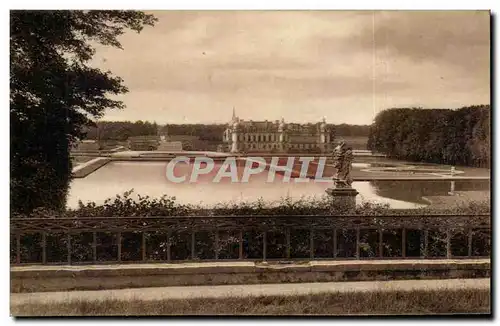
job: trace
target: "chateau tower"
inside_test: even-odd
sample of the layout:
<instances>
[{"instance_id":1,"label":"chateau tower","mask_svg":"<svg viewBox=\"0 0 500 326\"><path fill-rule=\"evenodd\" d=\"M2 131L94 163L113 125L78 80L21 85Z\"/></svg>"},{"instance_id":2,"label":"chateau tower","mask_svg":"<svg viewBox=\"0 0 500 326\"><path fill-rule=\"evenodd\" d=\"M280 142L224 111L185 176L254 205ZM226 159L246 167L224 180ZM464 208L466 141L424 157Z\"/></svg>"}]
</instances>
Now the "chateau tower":
<instances>
[{"instance_id":1,"label":"chateau tower","mask_svg":"<svg viewBox=\"0 0 500 326\"><path fill-rule=\"evenodd\" d=\"M235 112L235 108L233 107L232 123L230 133L231 131L231 153L235 153L239 152L238 143L239 120Z\"/></svg>"},{"instance_id":2,"label":"chateau tower","mask_svg":"<svg viewBox=\"0 0 500 326\"><path fill-rule=\"evenodd\" d=\"M327 138L326 133L326 120L324 116L320 124L320 137L319 141L320 145L320 148L324 151L328 150L327 147L326 143Z\"/></svg>"},{"instance_id":3,"label":"chateau tower","mask_svg":"<svg viewBox=\"0 0 500 326\"><path fill-rule=\"evenodd\" d=\"M285 150L285 126L286 128L285 122L283 116L280 122L278 127L279 137L279 143L280 149L281 151Z\"/></svg>"}]
</instances>

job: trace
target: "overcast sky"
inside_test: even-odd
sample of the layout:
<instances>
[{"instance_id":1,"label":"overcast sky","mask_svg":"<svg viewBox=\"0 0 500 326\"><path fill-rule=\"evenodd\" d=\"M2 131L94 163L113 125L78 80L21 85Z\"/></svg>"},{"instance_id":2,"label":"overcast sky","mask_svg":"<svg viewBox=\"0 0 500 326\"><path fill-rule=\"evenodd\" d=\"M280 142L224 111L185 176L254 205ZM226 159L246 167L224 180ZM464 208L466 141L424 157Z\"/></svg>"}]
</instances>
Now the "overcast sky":
<instances>
[{"instance_id":1,"label":"overcast sky","mask_svg":"<svg viewBox=\"0 0 500 326\"><path fill-rule=\"evenodd\" d=\"M152 12L159 20L155 28L147 27L140 34L128 33L120 37L124 49L99 48L93 64L122 77L130 92L119 97L128 106L123 110L109 110L105 116L106 120L154 120L160 123L222 123L230 121L233 105L240 119L273 120L283 117L289 122L316 122L324 116L331 123L370 124L378 111L392 107L454 108L474 104L489 104L490 90L490 12L427 12L297 11L293 12L275 11L262 12L250 11L200 11L196 12L156 11Z\"/></svg>"}]
</instances>

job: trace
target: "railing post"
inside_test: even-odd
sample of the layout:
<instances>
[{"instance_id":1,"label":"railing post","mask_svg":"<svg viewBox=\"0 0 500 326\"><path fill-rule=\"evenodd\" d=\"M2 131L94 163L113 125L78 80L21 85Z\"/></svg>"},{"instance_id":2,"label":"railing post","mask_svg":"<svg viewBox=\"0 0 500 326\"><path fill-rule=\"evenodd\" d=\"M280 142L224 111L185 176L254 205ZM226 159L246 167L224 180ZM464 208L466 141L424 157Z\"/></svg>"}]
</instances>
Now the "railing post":
<instances>
[{"instance_id":1,"label":"railing post","mask_svg":"<svg viewBox=\"0 0 500 326\"><path fill-rule=\"evenodd\" d=\"M291 255L290 238L290 228L286 228L286 258L290 259Z\"/></svg>"},{"instance_id":2,"label":"railing post","mask_svg":"<svg viewBox=\"0 0 500 326\"><path fill-rule=\"evenodd\" d=\"M402 257L405 258L406 258L406 229L404 228L402 228Z\"/></svg>"},{"instance_id":3,"label":"railing post","mask_svg":"<svg viewBox=\"0 0 500 326\"><path fill-rule=\"evenodd\" d=\"M358 226L356 229L356 259L360 259L360 229Z\"/></svg>"},{"instance_id":4,"label":"railing post","mask_svg":"<svg viewBox=\"0 0 500 326\"><path fill-rule=\"evenodd\" d=\"M243 232L241 229L239 232L239 258L240 260L243 259Z\"/></svg>"},{"instance_id":5,"label":"railing post","mask_svg":"<svg viewBox=\"0 0 500 326\"><path fill-rule=\"evenodd\" d=\"M333 231L333 257L336 258L337 256L337 229L334 228Z\"/></svg>"},{"instance_id":6,"label":"railing post","mask_svg":"<svg viewBox=\"0 0 500 326\"><path fill-rule=\"evenodd\" d=\"M472 229L469 229L468 234L468 257L472 257L472 238L473 234Z\"/></svg>"},{"instance_id":7,"label":"railing post","mask_svg":"<svg viewBox=\"0 0 500 326\"><path fill-rule=\"evenodd\" d=\"M21 248L20 233L17 233L16 236L16 264L20 264L21 256Z\"/></svg>"},{"instance_id":8,"label":"railing post","mask_svg":"<svg viewBox=\"0 0 500 326\"><path fill-rule=\"evenodd\" d=\"M142 253L142 261L146 261L146 236L145 232L142 232L141 235L142 239L141 243Z\"/></svg>"},{"instance_id":9,"label":"railing post","mask_svg":"<svg viewBox=\"0 0 500 326\"><path fill-rule=\"evenodd\" d=\"M265 231L263 231L263 261L266 261L267 251L267 232Z\"/></svg>"},{"instance_id":10,"label":"railing post","mask_svg":"<svg viewBox=\"0 0 500 326\"><path fill-rule=\"evenodd\" d=\"M72 251L71 240L71 235L69 232L67 235L67 261L68 265L71 265L71 255Z\"/></svg>"},{"instance_id":11,"label":"railing post","mask_svg":"<svg viewBox=\"0 0 500 326\"><path fill-rule=\"evenodd\" d=\"M47 258L46 249L47 245L46 238L46 232L42 232L42 264L46 264L47 262Z\"/></svg>"},{"instance_id":12,"label":"railing post","mask_svg":"<svg viewBox=\"0 0 500 326\"><path fill-rule=\"evenodd\" d=\"M447 259L451 259L451 233L449 229L447 229L446 234L446 257Z\"/></svg>"},{"instance_id":13,"label":"railing post","mask_svg":"<svg viewBox=\"0 0 500 326\"><path fill-rule=\"evenodd\" d=\"M195 249L195 233L194 228L191 233L191 256L192 260L194 260L196 256Z\"/></svg>"},{"instance_id":14,"label":"railing post","mask_svg":"<svg viewBox=\"0 0 500 326\"><path fill-rule=\"evenodd\" d=\"M170 263L171 261L171 231L169 230L167 230L167 262Z\"/></svg>"},{"instance_id":15,"label":"railing post","mask_svg":"<svg viewBox=\"0 0 500 326\"><path fill-rule=\"evenodd\" d=\"M92 258L94 263L97 262L97 236L96 232L92 232L93 239L92 240Z\"/></svg>"},{"instance_id":16,"label":"railing post","mask_svg":"<svg viewBox=\"0 0 500 326\"><path fill-rule=\"evenodd\" d=\"M427 258L429 253L428 254L429 237L429 232L428 230L424 230L424 252L423 254L424 258Z\"/></svg>"},{"instance_id":17,"label":"railing post","mask_svg":"<svg viewBox=\"0 0 500 326\"><path fill-rule=\"evenodd\" d=\"M379 234L379 257L382 258L383 258L383 229L379 228L378 230Z\"/></svg>"},{"instance_id":18,"label":"railing post","mask_svg":"<svg viewBox=\"0 0 500 326\"><path fill-rule=\"evenodd\" d=\"M310 230L310 259L314 259L314 230L312 227Z\"/></svg>"},{"instance_id":19,"label":"railing post","mask_svg":"<svg viewBox=\"0 0 500 326\"><path fill-rule=\"evenodd\" d=\"M117 232L117 259L120 263L121 262L122 252L122 241L121 232Z\"/></svg>"},{"instance_id":20,"label":"railing post","mask_svg":"<svg viewBox=\"0 0 500 326\"><path fill-rule=\"evenodd\" d=\"M217 229L215 232L215 260L218 260L219 258L219 233Z\"/></svg>"}]
</instances>

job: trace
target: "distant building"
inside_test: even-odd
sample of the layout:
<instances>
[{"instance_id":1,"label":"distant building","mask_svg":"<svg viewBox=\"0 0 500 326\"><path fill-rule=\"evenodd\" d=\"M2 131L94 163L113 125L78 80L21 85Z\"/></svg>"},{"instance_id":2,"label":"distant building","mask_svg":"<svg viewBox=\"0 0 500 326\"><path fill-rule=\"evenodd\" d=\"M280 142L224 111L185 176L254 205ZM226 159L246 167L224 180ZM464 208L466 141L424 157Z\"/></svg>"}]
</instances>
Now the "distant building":
<instances>
[{"instance_id":1,"label":"distant building","mask_svg":"<svg viewBox=\"0 0 500 326\"><path fill-rule=\"evenodd\" d=\"M132 136L127 139L129 149L133 150L142 151L149 151L156 150L158 147L160 143L160 136L152 135L150 136Z\"/></svg>"},{"instance_id":2,"label":"distant building","mask_svg":"<svg viewBox=\"0 0 500 326\"><path fill-rule=\"evenodd\" d=\"M99 144L97 141L93 140L81 140L74 145L73 148L74 151L83 151L81 152L90 151L97 151L101 148L99 148Z\"/></svg>"},{"instance_id":3,"label":"distant building","mask_svg":"<svg viewBox=\"0 0 500 326\"><path fill-rule=\"evenodd\" d=\"M236 115L233 108L233 115L232 119L224 133L223 138L224 146L226 150L234 153L239 152L287 152L322 153L331 151L333 147L333 137L331 132L328 127L324 118L321 122L304 124L290 123L285 123L284 119L273 121L248 121L240 120Z\"/></svg>"},{"instance_id":4,"label":"distant building","mask_svg":"<svg viewBox=\"0 0 500 326\"><path fill-rule=\"evenodd\" d=\"M199 143L200 141L198 136L188 135L168 135L166 138L167 141L172 142L181 142L183 150L199 150Z\"/></svg>"},{"instance_id":5,"label":"distant building","mask_svg":"<svg viewBox=\"0 0 500 326\"><path fill-rule=\"evenodd\" d=\"M161 141L157 149L159 151L182 151L183 149L182 142L180 141Z\"/></svg>"}]
</instances>

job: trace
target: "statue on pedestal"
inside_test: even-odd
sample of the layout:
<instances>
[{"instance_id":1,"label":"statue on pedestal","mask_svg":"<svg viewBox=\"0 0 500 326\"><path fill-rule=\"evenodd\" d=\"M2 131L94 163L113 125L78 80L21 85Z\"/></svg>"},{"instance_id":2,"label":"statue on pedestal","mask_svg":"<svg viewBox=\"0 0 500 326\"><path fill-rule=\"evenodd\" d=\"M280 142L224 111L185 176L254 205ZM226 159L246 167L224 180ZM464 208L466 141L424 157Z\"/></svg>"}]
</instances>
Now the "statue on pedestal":
<instances>
[{"instance_id":1,"label":"statue on pedestal","mask_svg":"<svg viewBox=\"0 0 500 326\"><path fill-rule=\"evenodd\" d=\"M346 146L345 142L342 141L334 150L333 154L334 166L337 170L336 175L336 188L351 188L352 182L352 178L351 174L353 157L352 148Z\"/></svg>"}]
</instances>

